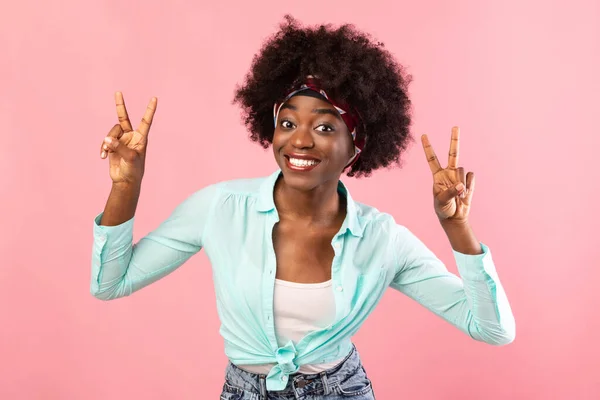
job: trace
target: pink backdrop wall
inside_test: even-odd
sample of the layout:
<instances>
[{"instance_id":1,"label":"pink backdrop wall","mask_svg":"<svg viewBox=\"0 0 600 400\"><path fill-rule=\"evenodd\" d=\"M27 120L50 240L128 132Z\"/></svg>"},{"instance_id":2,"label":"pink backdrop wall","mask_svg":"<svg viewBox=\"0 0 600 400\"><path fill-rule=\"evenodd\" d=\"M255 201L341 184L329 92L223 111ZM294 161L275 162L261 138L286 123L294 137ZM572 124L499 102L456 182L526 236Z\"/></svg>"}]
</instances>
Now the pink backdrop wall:
<instances>
[{"instance_id":1,"label":"pink backdrop wall","mask_svg":"<svg viewBox=\"0 0 600 400\"><path fill-rule=\"evenodd\" d=\"M207 184L230 178L267 175L276 167L270 154L248 140L237 109L230 103L235 84L241 81L263 39L273 32L286 11L307 23L350 21L383 41L415 77L411 90L415 111L414 134L428 133L438 154L446 154L452 124L462 126L461 164L477 173L477 189L471 220L479 239L490 245L516 317L518 338L510 346L499 348L477 343L398 293L390 291L355 339L379 399L600 399L600 357L597 283L600 278L598 149L599 139L600 4L597 0L562 2L532 1L320 1L202 2L194 5L179 1L116 1L5 2L0 13L0 167L3 172L0 188L0 399L199 399L219 397L226 361L218 328L210 269L205 254L199 254L172 275L129 298L107 303L94 299L89 293L92 218L103 208L110 186L106 162L97 157L100 141L116 120L113 91L124 91L132 119L138 121L151 95L160 98L150 141L146 176L137 216L136 239L158 225L185 196ZM376 172L370 179L346 180L355 198L389 212L423 239L455 272L451 249L432 212L430 172L418 141L405 156L405 168Z\"/></svg>"}]
</instances>

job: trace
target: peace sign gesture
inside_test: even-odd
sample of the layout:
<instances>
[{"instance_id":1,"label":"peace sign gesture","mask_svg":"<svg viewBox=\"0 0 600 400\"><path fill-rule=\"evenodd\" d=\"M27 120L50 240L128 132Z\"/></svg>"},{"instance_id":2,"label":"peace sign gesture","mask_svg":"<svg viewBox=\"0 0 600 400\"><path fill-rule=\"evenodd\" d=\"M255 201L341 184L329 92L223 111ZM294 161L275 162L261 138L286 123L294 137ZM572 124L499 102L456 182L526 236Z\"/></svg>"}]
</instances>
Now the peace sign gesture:
<instances>
[{"instance_id":1,"label":"peace sign gesture","mask_svg":"<svg viewBox=\"0 0 600 400\"><path fill-rule=\"evenodd\" d=\"M436 155L426 135L421 135L422 142L426 157L433 175L433 184L434 206L436 214L441 221L448 220L460 222L466 222L468 217L473 194L475 187L475 179L473 171L468 173L465 181L465 172L463 167L458 167L459 147L459 127L453 127L448 162L448 167L442 168Z\"/></svg>"},{"instance_id":2,"label":"peace sign gesture","mask_svg":"<svg viewBox=\"0 0 600 400\"><path fill-rule=\"evenodd\" d=\"M143 176L148 135L157 105L157 100L154 96L150 101L147 107L144 115L137 129L133 130L121 92L116 92L115 97L116 108L119 124L114 125L105 138L101 146L101 159L109 157L109 171L113 184L140 184Z\"/></svg>"}]
</instances>

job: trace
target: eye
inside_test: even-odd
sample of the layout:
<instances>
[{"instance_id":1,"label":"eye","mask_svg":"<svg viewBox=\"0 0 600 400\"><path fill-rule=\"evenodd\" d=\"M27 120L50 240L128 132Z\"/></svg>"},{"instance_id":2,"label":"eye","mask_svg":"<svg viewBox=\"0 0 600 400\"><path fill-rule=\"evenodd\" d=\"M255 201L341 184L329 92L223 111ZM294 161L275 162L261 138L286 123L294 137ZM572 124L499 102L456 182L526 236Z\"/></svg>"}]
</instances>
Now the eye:
<instances>
[{"instance_id":1,"label":"eye","mask_svg":"<svg viewBox=\"0 0 600 400\"><path fill-rule=\"evenodd\" d=\"M281 127L282 127L286 129L292 129L294 125L291 121L283 119L280 123Z\"/></svg>"},{"instance_id":2,"label":"eye","mask_svg":"<svg viewBox=\"0 0 600 400\"><path fill-rule=\"evenodd\" d=\"M326 124L322 124L315 128L315 129L322 132L333 132L334 130L334 128L330 125ZM319 129L319 128L323 128L324 129Z\"/></svg>"}]
</instances>

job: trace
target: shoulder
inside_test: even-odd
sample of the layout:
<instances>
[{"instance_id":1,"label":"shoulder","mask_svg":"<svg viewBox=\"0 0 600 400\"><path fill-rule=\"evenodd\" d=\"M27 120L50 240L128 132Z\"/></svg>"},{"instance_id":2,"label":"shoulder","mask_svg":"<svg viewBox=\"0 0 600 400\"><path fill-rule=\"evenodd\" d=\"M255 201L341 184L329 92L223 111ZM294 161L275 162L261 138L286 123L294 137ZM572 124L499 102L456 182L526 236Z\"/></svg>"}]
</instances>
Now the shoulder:
<instances>
[{"instance_id":1,"label":"shoulder","mask_svg":"<svg viewBox=\"0 0 600 400\"><path fill-rule=\"evenodd\" d=\"M369 240L382 240L395 243L408 242L412 242L417 239L414 233L401 221L396 220L394 216L389 213L381 211L375 207L355 201L356 207L357 218L363 229L363 237Z\"/></svg>"},{"instance_id":2,"label":"shoulder","mask_svg":"<svg viewBox=\"0 0 600 400\"><path fill-rule=\"evenodd\" d=\"M404 265L407 259L419 257L432 257L432 254L427 247L415 233L409 227L398 221L391 214L379 211L377 208L363 204L357 203L357 214L363 228L363 234L362 239L366 243L375 245L380 249L385 249L386 254L389 254L392 259L394 259L397 265Z\"/></svg>"},{"instance_id":3,"label":"shoulder","mask_svg":"<svg viewBox=\"0 0 600 400\"><path fill-rule=\"evenodd\" d=\"M243 178L227 180L214 183L197 190L189 196L193 198L200 198L208 196L212 196L222 194L243 194L252 195L258 193L262 184L263 184L266 178L264 177L260 177L256 178Z\"/></svg>"},{"instance_id":4,"label":"shoulder","mask_svg":"<svg viewBox=\"0 0 600 400\"><path fill-rule=\"evenodd\" d=\"M215 184L221 192L231 194L238 194L255 195L259 193L261 187L266 181L267 177L257 177L253 178L241 178L224 181Z\"/></svg>"},{"instance_id":5,"label":"shoulder","mask_svg":"<svg viewBox=\"0 0 600 400\"><path fill-rule=\"evenodd\" d=\"M356 202L356 210L358 219L366 230L384 233L392 233L396 234L398 230L406 229L403 225L399 224L391 214L381 211L375 207L360 202Z\"/></svg>"},{"instance_id":6,"label":"shoulder","mask_svg":"<svg viewBox=\"0 0 600 400\"><path fill-rule=\"evenodd\" d=\"M268 178L264 177L256 178L244 178L228 180L217 182L204 187L193 192L185 199L182 205L185 208L205 210L214 209L215 206L219 207L228 204L243 204L238 201L249 204L254 204L259 196L261 188L265 183Z\"/></svg>"}]
</instances>

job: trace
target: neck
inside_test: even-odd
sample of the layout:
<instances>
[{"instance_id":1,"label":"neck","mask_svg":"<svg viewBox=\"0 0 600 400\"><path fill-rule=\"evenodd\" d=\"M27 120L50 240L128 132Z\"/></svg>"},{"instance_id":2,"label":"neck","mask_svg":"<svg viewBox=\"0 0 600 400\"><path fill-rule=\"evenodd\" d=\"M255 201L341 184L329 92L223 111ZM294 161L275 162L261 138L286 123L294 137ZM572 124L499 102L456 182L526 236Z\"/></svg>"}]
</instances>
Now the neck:
<instances>
[{"instance_id":1,"label":"neck","mask_svg":"<svg viewBox=\"0 0 600 400\"><path fill-rule=\"evenodd\" d=\"M284 180L281 176L276 183L274 199L280 217L299 220L304 220L310 223L329 223L339 218L341 214L345 214L345 206L343 196L340 196L337 190L338 186L338 181L326 182L318 187L308 191L304 191L293 188L286 185Z\"/></svg>"}]
</instances>

